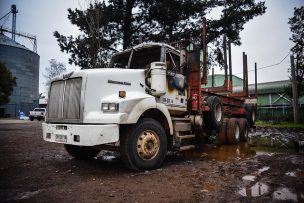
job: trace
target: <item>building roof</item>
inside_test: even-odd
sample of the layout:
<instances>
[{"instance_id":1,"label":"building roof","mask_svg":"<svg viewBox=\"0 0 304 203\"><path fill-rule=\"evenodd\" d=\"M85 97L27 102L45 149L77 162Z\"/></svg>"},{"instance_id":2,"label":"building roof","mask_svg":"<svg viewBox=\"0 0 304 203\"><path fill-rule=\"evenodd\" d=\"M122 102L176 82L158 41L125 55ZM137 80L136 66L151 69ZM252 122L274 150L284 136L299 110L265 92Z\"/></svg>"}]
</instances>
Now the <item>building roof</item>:
<instances>
[{"instance_id":1,"label":"building roof","mask_svg":"<svg viewBox=\"0 0 304 203\"><path fill-rule=\"evenodd\" d=\"M0 33L0 45L12 46L13 47L24 49L30 51L32 51L26 47L25 46L20 44L8 37L2 33Z\"/></svg>"},{"instance_id":2,"label":"building roof","mask_svg":"<svg viewBox=\"0 0 304 203\"><path fill-rule=\"evenodd\" d=\"M223 74L214 74L214 87L218 87L223 85L224 83L225 75ZM242 86L243 84L243 79L240 78L234 75L232 75L232 79L234 86ZM208 75L208 84L206 85L202 85L202 88L205 88L212 87L212 75ZM229 79L229 74L228 77Z\"/></svg>"},{"instance_id":3,"label":"building roof","mask_svg":"<svg viewBox=\"0 0 304 203\"><path fill-rule=\"evenodd\" d=\"M275 93L281 92L285 92L285 89L290 86L291 86L291 81L287 80L283 80L281 81L277 81L261 83L258 83L257 87L259 95L260 94L266 93L270 93L277 92ZM253 92L254 92L255 86L254 84L250 84L248 87L250 93Z\"/></svg>"}]
</instances>

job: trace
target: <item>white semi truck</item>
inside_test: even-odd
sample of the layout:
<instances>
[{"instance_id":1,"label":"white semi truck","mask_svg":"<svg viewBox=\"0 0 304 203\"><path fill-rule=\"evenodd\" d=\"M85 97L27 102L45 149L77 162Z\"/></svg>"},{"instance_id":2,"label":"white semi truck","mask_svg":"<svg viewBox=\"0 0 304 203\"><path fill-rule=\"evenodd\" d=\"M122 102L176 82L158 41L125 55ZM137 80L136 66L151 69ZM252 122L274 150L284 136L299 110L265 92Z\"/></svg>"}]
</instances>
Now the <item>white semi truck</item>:
<instances>
[{"instance_id":1,"label":"white semi truck","mask_svg":"<svg viewBox=\"0 0 304 203\"><path fill-rule=\"evenodd\" d=\"M48 103L46 121L43 125L43 140L50 142L62 143L69 154L80 159L95 157L102 149L111 149L119 151L126 165L130 168L136 170L144 170L158 168L163 162L168 150L186 150L193 149L200 138L207 137L211 134L217 135L220 142L233 144L246 139L250 122L254 122L255 117L253 105L245 105L245 98L230 97L226 95L201 90L200 52L188 46L181 49L163 43L144 43L114 55L111 60L108 68L82 70L57 77L51 82Z\"/></svg>"}]
</instances>

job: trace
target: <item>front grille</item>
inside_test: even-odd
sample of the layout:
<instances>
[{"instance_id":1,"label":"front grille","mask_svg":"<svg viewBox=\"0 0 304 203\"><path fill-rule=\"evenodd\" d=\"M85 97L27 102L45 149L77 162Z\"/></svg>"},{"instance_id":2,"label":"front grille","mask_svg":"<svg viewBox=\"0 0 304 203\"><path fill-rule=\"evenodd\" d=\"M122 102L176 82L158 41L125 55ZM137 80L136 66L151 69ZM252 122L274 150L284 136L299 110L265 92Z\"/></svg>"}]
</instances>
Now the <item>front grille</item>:
<instances>
[{"instance_id":1,"label":"front grille","mask_svg":"<svg viewBox=\"0 0 304 203\"><path fill-rule=\"evenodd\" d=\"M72 79L58 81L54 81L51 85L49 100L48 105L48 118L52 120L71 120L80 119L80 108L81 94L82 78L70 78Z\"/></svg>"}]
</instances>

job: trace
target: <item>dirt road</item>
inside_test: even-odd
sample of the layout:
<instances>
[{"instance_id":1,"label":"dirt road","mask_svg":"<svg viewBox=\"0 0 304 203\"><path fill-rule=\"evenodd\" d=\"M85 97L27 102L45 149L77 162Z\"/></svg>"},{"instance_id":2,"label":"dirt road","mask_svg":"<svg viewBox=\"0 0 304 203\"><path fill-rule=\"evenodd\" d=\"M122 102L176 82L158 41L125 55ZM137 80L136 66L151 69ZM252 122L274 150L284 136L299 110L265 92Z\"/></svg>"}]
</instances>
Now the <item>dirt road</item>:
<instances>
[{"instance_id":1,"label":"dirt road","mask_svg":"<svg viewBox=\"0 0 304 203\"><path fill-rule=\"evenodd\" d=\"M255 151L246 144L242 144L235 146L218 146L210 144L202 146L202 150L197 150L181 154L169 154L162 168L155 171L133 172L125 168L118 154L103 151L97 158L87 161L79 161L72 158L66 153L62 145L44 142L41 136L41 122L33 121L0 120L0 200L6 202L14 201L37 202L176 202L279 202L283 200L287 202L304 202L304 158L303 153L296 153L280 154Z\"/></svg>"}]
</instances>

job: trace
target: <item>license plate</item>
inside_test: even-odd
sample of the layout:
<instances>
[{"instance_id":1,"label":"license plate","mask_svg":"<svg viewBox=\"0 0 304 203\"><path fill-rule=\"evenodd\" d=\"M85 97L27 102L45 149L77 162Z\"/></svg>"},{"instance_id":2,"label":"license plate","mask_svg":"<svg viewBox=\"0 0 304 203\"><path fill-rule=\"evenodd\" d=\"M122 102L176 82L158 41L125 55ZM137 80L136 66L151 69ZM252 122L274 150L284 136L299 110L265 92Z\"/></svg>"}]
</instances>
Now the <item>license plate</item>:
<instances>
[{"instance_id":1,"label":"license plate","mask_svg":"<svg viewBox=\"0 0 304 203\"><path fill-rule=\"evenodd\" d=\"M56 134L55 139L55 141L60 142L66 143L67 141L67 136L65 135Z\"/></svg>"}]
</instances>

